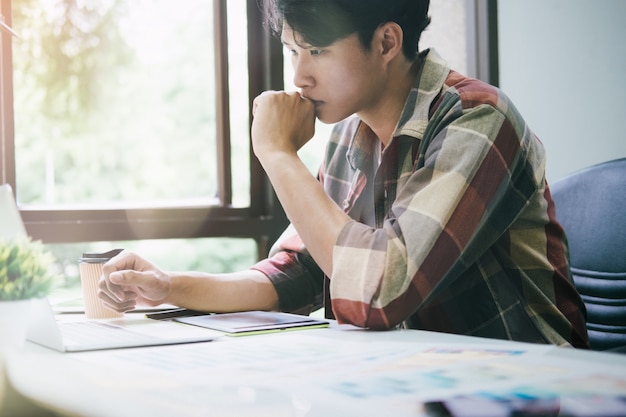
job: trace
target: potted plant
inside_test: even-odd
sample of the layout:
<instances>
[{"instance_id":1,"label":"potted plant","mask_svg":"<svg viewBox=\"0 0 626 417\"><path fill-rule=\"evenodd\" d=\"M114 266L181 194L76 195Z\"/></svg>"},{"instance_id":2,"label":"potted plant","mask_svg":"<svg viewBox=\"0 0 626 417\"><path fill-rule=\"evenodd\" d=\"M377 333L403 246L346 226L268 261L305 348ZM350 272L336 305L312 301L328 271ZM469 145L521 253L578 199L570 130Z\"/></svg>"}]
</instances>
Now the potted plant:
<instances>
[{"instance_id":1,"label":"potted plant","mask_svg":"<svg viewBox=\"0 0 626 417\"><path fill-rule=\"evenodd\" d=\"M46 297L50 292L54 279L54 275L50 268L54 260L53 256L45 250L41 242L32 240L26 236L9 240L0 239L0 350L21 346L25 339L30 317L31 299Z\"/></svg>"}]
</instances>

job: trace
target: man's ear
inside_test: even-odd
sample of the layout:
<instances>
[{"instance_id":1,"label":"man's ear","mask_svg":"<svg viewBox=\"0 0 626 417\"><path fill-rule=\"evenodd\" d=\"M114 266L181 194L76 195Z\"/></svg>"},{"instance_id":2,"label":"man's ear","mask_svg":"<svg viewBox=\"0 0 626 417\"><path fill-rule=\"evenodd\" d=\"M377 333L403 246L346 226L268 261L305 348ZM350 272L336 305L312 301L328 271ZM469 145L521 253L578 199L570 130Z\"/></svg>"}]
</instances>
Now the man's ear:
<instances>
[{"instance_id":1,"label":"man's ear","mask_svg":"<svg viewBox=\"0 0 626 417\"><path fill-rule=\"evenodd\" d=\"M397 23L393 22L389 22L380 26L377 30L379 44L381 48L382 55L390 60L402 52L403 35L403 31Z\"/></svg>"}]
</instances>

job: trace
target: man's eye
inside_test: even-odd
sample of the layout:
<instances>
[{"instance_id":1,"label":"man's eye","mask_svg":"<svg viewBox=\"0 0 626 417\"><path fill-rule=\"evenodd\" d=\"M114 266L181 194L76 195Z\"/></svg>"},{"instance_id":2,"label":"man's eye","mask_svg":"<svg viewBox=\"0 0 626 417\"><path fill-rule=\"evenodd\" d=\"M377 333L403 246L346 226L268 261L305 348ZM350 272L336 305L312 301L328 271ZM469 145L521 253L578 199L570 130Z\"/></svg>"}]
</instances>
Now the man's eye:
<instances>
[{"instance_id":1,"label":"man's eye","mask_svg":"<svg viewBox=\"0 0 626 417\"><path fill-rule=\"evenodd\" d=\"M313 49L309 50L310 54L314 56L322 54L323 51L321 50L316 49Z\"/></svg>"}]
</instances>

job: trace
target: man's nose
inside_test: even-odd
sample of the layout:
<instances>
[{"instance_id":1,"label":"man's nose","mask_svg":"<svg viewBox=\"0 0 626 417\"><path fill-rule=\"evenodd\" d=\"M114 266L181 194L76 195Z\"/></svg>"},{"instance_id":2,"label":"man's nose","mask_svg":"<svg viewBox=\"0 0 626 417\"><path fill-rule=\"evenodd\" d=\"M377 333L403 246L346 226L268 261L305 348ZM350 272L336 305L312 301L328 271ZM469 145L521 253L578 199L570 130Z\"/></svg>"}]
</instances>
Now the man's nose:
<instances>
[{"instance_id":1,"label":"man's nose","mask_svg":"<svg viewBox=\"0 0 626 417\"><path fill-rule=\"evenodd\" d=\"M294 85L298 88L303 88L312 87L314 84L314 80L309 62L305 52L298 56L293 62L294 72ZM305 55L304 57L300 56Z\"/></svg>"}]
</instances>

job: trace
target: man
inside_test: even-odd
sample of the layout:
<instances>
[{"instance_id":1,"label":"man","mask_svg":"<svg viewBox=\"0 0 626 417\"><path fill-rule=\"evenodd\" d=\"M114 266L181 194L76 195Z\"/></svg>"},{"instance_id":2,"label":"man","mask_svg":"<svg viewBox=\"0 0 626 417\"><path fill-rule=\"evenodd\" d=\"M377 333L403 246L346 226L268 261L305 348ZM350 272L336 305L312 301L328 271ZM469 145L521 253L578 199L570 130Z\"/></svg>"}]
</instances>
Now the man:
<instances>
[{"instance_id":1,"label":"man","mask_svg":"<svg viewBox=\"0 0 626 417\"><path fill-rule=\"evenodd\" d=\"M420 35L429 23L428 0L271 0L268 9L268 21L292 56L297 92L264 92L253 103L252 139L254 151L266 171L291 222L269 257L249 270L231 274L165 272L135 254L124 252L106 265L99 296L112 308L125 312L140 304L156 305L164 302L204 311L273 310L307 312L324 302L328 317L370 329L388 329L398 326L518 341L588 347L583 304L570 279L565 235L554 217L554 206L544 177L544 149L505 95L494 87L451 71L445 61L433 50L417 53ZM336 123L318 179L312 177L296 153L313 135L315 116L325 123Z\"/></svg>"}]
</instances>

